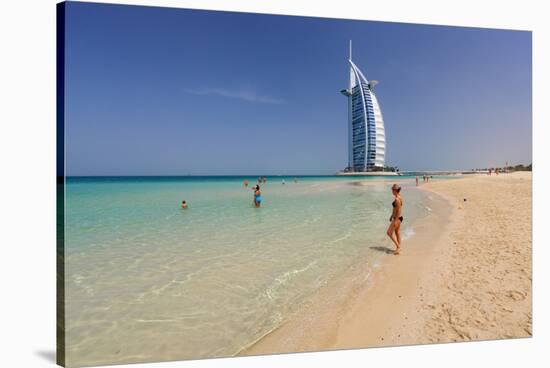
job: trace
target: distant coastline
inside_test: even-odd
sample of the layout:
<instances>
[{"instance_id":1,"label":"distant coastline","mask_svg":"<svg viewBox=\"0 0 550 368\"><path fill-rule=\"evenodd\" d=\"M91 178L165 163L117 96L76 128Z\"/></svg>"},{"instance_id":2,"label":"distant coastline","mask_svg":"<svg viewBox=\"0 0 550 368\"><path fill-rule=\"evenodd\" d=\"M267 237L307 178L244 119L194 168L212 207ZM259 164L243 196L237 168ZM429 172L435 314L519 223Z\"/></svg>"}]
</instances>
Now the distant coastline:
<instances>
[{"instance_id":1,"label":"distant coastline","mask_svg":"<svg viewBox=\"0 0 550 368\"><path fill-rule=\"evenodd\" d=\"M371 172L340 172L335 175L338 176L376 176L380 177L389 176L399 176L400 174L396 172L377 172L373 171Z\"/></svg>"}]
</instances>

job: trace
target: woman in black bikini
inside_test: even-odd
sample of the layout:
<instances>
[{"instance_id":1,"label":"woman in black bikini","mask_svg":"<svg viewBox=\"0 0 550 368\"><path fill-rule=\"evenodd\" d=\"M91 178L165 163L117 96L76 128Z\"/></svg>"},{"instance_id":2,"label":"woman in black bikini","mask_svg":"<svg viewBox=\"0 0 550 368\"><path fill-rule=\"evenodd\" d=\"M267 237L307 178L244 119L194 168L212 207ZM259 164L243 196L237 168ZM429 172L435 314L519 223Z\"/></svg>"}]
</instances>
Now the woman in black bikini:
<instances>
[{"instance_id":1,"label":"woman in black bikini","mask_svg":"<svg viewBox=\"0 0 550 368\"><path fill-rule=\"evenodd\" d=\"M401 211L403 202L400 193L401 187L396 184L394 184L391 189L393 194L395 198L392 204L393 209L389 220L390 224L387 230L387 234L396 246L396 250L394 252L395 256L400 254L401 235L400 237L400 226L403 221L403 216L401 215Z\"/></svg>"}]
</instances>

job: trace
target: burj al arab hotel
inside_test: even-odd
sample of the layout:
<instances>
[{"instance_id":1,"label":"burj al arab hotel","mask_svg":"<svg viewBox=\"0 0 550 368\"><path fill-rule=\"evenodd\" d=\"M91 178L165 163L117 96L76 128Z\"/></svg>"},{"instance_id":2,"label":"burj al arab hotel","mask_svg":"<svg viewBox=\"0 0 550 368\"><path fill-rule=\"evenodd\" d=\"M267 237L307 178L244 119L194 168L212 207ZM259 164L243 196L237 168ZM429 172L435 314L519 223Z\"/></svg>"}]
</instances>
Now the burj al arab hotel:
<instances>
[{"instance_id":1,"label":"burj al arab hotel","mask_svg":"<svg viewBox=\"0 0 550 368\"><path fill-rule=\"evenodd\" d=\"M348 166L345 171L350 172L372 172L380 171L384 170L386 145L384 124L381 110L373 89L377 82L373 80L369 82L365 76L352 60L352 46L350 40L349 60L350 73L349 88L339 91L348 98Z\"/></svg>"}]
</instances>

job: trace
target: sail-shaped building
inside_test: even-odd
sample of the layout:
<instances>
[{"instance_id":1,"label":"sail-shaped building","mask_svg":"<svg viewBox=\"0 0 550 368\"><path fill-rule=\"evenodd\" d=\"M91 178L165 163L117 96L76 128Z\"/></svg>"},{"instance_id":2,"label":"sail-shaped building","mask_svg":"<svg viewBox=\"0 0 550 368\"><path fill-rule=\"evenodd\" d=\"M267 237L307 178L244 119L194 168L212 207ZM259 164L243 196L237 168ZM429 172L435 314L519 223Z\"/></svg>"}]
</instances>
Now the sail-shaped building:
<instances>
[{"instance_id":1,"label":"sail-shaped building","mask_svg":"<svg viewBox=\"0 0 550 368\"><path fill-rule=\"evenodd\" d=\"M360 69L356 66L352 60L352 46L350 41L349 61L350 73L349 87L340 91L348 98L348 166L345 171L352 172L363 172L382 171L385 164L385 156L386 146L384 124L381 110L373 89L377 82L373 80L369 82Z\"/></svg>"}]
</instances>

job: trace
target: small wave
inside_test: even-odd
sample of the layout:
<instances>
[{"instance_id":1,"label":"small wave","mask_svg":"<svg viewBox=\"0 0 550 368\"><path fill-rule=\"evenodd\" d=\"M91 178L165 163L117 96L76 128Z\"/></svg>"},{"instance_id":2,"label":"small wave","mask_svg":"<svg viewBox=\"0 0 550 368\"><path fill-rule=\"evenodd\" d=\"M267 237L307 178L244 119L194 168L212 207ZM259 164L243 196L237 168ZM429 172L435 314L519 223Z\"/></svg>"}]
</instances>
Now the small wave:
<instances>
[{"instance_id":1,"label":"small wave","mask_svg":"<svg viewBox=\"0 0 550 368\"><path fill-rule=\"evenodd\" d=\"M298 274L306 271L317 263L317 261L313 261L303 268L285 272L285 273L275 279L271 285L265 290L265 294L269 300L273 300L277 293L278 289L285 285L291 278Z\"/></svg>"},{"instance_id":2,"label":"small wave","mask_svg":"<svg viewBox=\"0 0 550 368\"><path fill-rule=\"evenodd\" d=\"M337 243L347 239L347 238L351 237L352 233L351 231L348 231L345 235L339 238L333 240L328 243L332 244Z\"/></svg>"},{"instance_id":3,"label":"small wave","mask_svg":"<svg viewBox=\"0 0 550 368\"><path fill-rule=\"evenodd\" d=\"M408 239L415 235L415 232L413 228L411 227L407 227L403 232L402 240L403 239Z\"/></svg>"},{"instance_id":4,"label":"small wave","mask_svg":"<svg viewBox=\"0 0 550 368\"><path fill-rule=\"evenodd\" d=\"M83 282L81 281L85 279L85 277L79 274L75 274L74 276L73 274L73 280L76 284L80 284Z\"/></svg>"}]
</instances>

